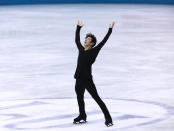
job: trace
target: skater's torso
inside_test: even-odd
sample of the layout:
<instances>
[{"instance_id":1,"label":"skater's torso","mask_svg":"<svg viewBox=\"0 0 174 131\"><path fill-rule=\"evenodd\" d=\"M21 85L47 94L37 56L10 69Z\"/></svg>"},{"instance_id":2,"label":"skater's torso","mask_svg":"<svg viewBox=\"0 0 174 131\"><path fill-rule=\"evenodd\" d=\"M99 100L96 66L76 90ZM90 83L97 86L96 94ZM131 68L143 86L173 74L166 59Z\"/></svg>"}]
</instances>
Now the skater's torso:
<instances>
[{"instance_id":1,"label":"skater's torso","mask_svg":"<svg viewBox=\"0 0 174 131\"><path fill-rule=\"evenodd\" d=\"M76 70L74 77L75 78L92 78L92 64L94 63L98 53L98 50L94 48L88 49L90 50L84 50L84 48L80 50L79 51Z\"/></svg>"}]
</instances>

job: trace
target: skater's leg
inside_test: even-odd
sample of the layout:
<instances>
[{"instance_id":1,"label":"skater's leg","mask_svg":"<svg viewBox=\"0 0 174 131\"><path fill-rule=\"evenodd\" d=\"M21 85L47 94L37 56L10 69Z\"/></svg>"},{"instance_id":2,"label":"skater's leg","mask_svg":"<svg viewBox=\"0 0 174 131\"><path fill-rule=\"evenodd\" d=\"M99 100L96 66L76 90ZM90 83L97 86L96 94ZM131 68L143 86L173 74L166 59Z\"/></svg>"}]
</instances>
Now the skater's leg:
<instances>
[{"instance_id":1,"label":"skater's leg","mask_svg":"<svg viewBox=\"0 0 174 131\"><path fill-rule=\"evenodd\" d=\"M82 83L84 81L79 80L81 79L76 79L75 89L76 95L77 93L77 98L79 109L79 114L83 116L84 114L86 116L85 110L84 95L85 89Z\"/></svg>"},{"instance_id":2,"label":"skater's leg","mask_svg":"<svg viewBox=\"0 0 174 131\"><path fill-rule=\"evenodd\" d=\"M108 110L105 104L101 99L99 96L97 91L96 88L95 83L94 85L93 80L89 80L91 81L88 81L88 86L86 88L87 90L97 103L100 107L103 113L104 113L105 119L109 119L112 120L112 119Z\"/></svg>"}]
</instances>

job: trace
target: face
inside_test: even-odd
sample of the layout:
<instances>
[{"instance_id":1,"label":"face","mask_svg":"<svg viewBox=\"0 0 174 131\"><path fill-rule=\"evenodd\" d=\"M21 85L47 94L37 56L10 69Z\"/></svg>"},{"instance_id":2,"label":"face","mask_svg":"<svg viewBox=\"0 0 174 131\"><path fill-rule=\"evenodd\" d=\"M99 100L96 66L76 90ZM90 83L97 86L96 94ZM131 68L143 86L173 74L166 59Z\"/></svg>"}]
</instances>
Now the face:
<instances>
[{"instance_id":1,"label":"face","mask_svg":"<svg viewBox=\"0 0 174 131\"><path fill-rule=\"evenodd\" d=\"M94 44L91 42L92 38L91 37L87 37L86 39L85 37L84 46L92 46Z\"/></svg>"}]
</instances>

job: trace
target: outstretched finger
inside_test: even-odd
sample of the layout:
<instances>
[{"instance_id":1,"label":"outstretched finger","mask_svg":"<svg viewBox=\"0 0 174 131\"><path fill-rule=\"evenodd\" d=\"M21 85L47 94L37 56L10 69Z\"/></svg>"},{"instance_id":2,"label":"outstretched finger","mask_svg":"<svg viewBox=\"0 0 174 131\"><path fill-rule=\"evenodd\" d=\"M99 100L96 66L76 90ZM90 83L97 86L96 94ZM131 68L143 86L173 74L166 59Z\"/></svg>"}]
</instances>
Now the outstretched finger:
<instances>
[{"instance_id":1,"label":"outstretched finger","mask_svg":"<svg viewBox=\"0 0 174 131\"><path fill-rule=\"evenodd\" d=\"M115 21L113 21L112 26L116 25L115 24Z\"/></svg>"},{"instance_id":2,"label":"outstretched finger","mask_svg":"<svg viewBox=\"0 0 174 131\"><path fill-rule=\"evenodd\" d=\"M112 22L112 26L114 26L115 22Z\"/></svg>"}]
</instances>

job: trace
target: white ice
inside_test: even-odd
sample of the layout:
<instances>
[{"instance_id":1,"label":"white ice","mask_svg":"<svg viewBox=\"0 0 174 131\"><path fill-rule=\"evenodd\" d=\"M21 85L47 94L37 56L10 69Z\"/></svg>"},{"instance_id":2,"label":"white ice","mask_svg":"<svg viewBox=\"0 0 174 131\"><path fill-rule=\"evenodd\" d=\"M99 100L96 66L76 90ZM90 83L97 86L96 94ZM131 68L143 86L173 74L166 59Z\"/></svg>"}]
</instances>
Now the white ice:
<instances>
[{"instance_id":1,"label":"white ice","mask_svg":"<svg viewBox=\"0 0 174 131\"><path fill-rule=\"evenodd\" d=\"M84 4L73 4L65 5L39 5L17 6L0 6L0 131L16 131L20 130L29 131L64 131L81 130L88 131L92 129L98 131L170 131L174 131L174 36L174 6L166 5L147 5L107 4L96 4L92 5ZM74 41L77 20L80 20L85 24L81 30L81 41L83 45L85 33L91 32L96 35L98 42L101 41L107 32L109 24L115 21L116 23L110 38L101 50L92 69L93 78L99 94L107 106L113 118L114 126L107 128L104 124L104 117L99 107L86 90L85 96L85 103L88 123L81 125L73 125L72 121L78 114L78 108L74 86L76 81L73 77L77 62L78 51Z\"/></svg>"}]
</instances>

